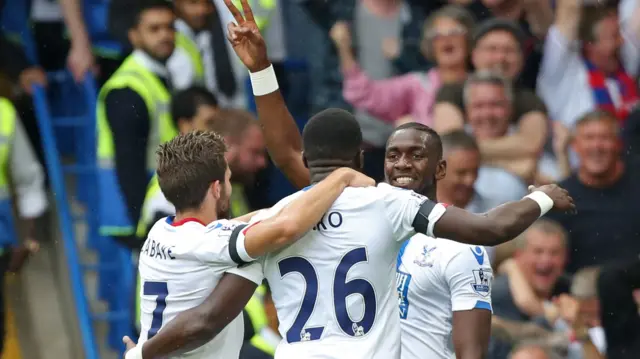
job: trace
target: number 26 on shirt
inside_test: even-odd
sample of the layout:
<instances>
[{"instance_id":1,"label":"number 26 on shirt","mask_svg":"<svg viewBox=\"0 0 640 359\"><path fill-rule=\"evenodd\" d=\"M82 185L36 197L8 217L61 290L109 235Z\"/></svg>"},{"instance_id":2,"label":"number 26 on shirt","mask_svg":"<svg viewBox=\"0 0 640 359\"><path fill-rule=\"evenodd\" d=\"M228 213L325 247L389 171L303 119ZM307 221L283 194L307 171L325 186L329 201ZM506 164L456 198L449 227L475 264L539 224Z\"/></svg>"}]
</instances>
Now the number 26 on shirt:
<instances>
[{"instance_id":1,"label":"number 26 on shirt","mask_svg":"<svg viewBox=\"0 0 640 359\"><path fill-rule=\"evenodd\" d=\"M352 250L344 255L337 267L333 282L333 300L336 319L342 331L348 336L362 336L368 333L374 324L376 313L376 301L374 289L370 282L360 278L347 281L347 274L352 267L359 263L368 261L367 254L365 248L361 247ZM281 277L294 273L301 275L306 283L306 288L298 314L290 328L286 333L286 339L288 343L317 340L321 338L324 327L305 327L313 312L318 294L318 276L312 264L306 259L302 257L290 257L282 260L278 264ZM355 294L362 296L364 303L364 315L359 322L353 321L347 309L347 297Z\"/></svg>"}]
</instances>

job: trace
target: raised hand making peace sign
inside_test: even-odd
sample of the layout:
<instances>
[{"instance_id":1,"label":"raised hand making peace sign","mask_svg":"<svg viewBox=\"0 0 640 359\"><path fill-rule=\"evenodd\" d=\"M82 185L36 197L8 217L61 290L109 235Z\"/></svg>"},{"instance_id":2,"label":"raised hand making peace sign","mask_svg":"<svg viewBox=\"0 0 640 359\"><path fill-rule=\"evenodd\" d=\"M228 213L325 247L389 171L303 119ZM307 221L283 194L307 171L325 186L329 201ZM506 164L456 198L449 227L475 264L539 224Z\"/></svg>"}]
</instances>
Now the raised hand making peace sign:
<instances>
[{"instance_id":1,"label":"raised hand making peace sign","mask_svg":"<svg viewBox=\"0 0 640 359\"><path fill-rule=\"evenodd\" d=\"M225 4L234 17L236 23L228 23L228 39L231 43L237 55L248 69L252 72L256 72L265 69L271 65L267 53L265 42L256 24L251 8L246 0L240 0L244 15L238 10L231 0L224 0Z\"/></svg>"}]
</instances>

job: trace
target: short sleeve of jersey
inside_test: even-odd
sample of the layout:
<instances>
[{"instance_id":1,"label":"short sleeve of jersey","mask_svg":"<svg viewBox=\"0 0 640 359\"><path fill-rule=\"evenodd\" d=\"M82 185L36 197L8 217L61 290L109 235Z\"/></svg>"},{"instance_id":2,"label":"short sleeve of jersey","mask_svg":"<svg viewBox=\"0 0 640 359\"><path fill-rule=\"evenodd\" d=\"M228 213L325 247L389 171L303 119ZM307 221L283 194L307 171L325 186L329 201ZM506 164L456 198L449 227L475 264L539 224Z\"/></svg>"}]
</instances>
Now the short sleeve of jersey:
<instances>
[{"instance_id":1,"label":"short sleeve of jersey","mask_svg":"<svg viewBox=\"0 0 640 359\"><path fill-rule=\"evenodd\" d=\"M416 229L413 227L422 205L428 202L432 204L434 208L427 214L428 218L423 222L428 223L425 235L433 236L433 226L445 211L445 207L429 200L428 198L413 191L393 187L387 184L380 183L377 187L383 191L383 199L386 212L393 228L394 238L399 241L402 241L416 233Z\"/></svg>"},{"instance_id":2,"label":"short sleeve of jersey","mask_svg":"<svg viewBox=\"0 0 640 359\"><path fill-rule=\"evenodd\" d=\"M237 275L253 282L258 285L262 284L264 277L262 266L262 264L256 261L249 264L245 266L231 268L226 272Z\"/></svg>"},{"instance_id":3,"label":"short sleeve of jersey","mask_svg":"<svg viewBox=\"0 0 640 359\"><path fill-rule=\"evenodd\" d=\"M463 246L457 254L451 259L443 270L447 282L451 293L451 303L453 311L461 311L475 309L481 309L492 310L491 299L491 289L493 274L488 256L484 248L480 246Z\"/></svg>"},{"instance_id":4,"label":"short sleeve of jersey","mask_svg":"<svg viewBox=\"0 0 640 359\"><path fill-rule=\"evenodd\" d=\"M210 225L205 231L202 238L199 242L198 248L194 249L195 256L203 262L213 264L224 263L236 266L246 264L254 261L255 259L250 257L246 252L244 244L244 235L248 226L247 224L235 221L218 221Z\"/></svg>"}]
</instances>

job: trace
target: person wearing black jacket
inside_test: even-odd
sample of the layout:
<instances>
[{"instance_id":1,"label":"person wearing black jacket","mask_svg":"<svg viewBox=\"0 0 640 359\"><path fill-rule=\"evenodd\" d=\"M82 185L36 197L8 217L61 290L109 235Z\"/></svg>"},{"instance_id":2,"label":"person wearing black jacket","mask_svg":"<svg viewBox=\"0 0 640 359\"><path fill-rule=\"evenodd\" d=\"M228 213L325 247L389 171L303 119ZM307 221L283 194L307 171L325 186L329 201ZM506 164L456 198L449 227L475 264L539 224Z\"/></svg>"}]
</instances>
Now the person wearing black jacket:
<instances>
[{"instance_id":1,"label":"person wearing black jacket","mask_svg":"<svg viewBox=\"0 0 640 359\"><path fill-rule=\"evenodd\" d=\"M640 259L629 263L615 264L603 266L598 282L598 295L600 299L600 308L602 323L605 332L607 347L607 359L635 359L640 358L640 315L638 311L638 305L635 301L633 295L634 291L640 290Z\"/></svg>"}]
</instances>

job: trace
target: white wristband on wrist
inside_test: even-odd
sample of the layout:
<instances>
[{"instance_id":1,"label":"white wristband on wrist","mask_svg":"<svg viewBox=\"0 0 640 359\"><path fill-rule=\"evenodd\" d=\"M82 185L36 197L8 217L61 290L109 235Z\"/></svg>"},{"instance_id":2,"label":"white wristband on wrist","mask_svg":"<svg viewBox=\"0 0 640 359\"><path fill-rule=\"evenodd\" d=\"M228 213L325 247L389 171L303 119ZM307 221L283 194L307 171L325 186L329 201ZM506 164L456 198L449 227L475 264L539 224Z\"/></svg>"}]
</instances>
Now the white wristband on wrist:
<instances>
[{"instance_id":1,"label":"white wristband on wrist","mask_svg":"<svg viewBox=\"0 0 640 359\"><path fill-rule=\"evenodd\" d=\"M127 352L125 356L125 359L143 359L142 354L142 346L140 345L137 346Z\"/></svg>"},{"instance_id":2,"label":"white wristband on wrist","mask_svg":"<svg viewBox=\"0 0 640 359\"><path fill-rule=\"evenodd\" d=\"M535 191L524 197L530 199L534 201L539 205L541 213L540 217L544 215L552 209L554 205L553 201L548 195L541 191Z\"/></svg>"},{"instance_id":3,"label":"white wristband on wrist","mask_svg":"<svg viewBox=\"0 0 640 359\"><path fill-rule=\"evenodd\" d=\"M253 73L249 74L252 86L254 96L261 96L269 94L274 92L279 89L278 82L272 64L269 67L263 70Z\"/></svg>"}]
</instances>

